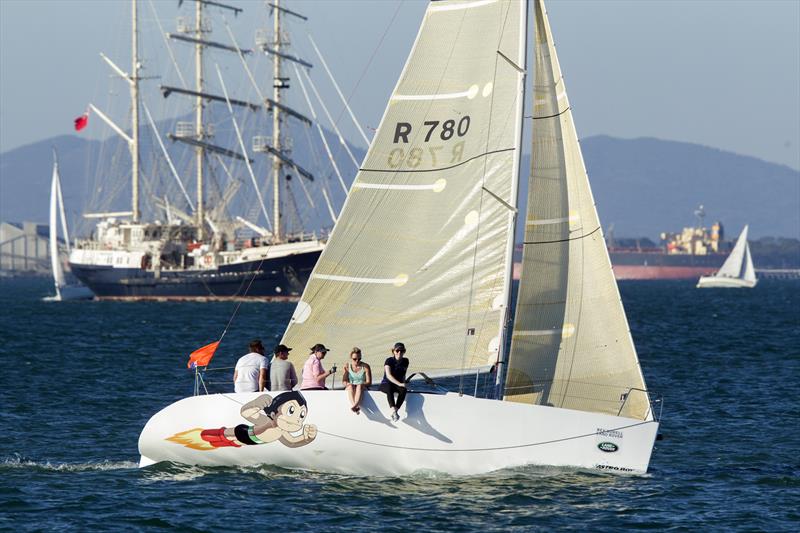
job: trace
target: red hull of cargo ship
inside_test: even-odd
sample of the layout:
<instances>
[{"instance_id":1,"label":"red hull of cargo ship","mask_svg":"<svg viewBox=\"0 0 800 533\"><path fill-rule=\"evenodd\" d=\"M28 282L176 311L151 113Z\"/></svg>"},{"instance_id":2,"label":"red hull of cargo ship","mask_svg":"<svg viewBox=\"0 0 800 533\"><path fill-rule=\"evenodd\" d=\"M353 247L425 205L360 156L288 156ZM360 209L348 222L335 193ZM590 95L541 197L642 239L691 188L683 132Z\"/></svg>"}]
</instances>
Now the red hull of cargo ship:
<instances>
[{"instance_id":1,"label":"red hull of cargo ship","mask_svg":"<svg viewBox=\"0 0 800 533\"><path fill-rule=\"evenodd\" d=\"M700 267L668 266L621 265L614 265L613 270L617 280L642 280L665 279L699 279L700 276L709 275L715 272L718 268Z\"/></svg>"}]
</instances>

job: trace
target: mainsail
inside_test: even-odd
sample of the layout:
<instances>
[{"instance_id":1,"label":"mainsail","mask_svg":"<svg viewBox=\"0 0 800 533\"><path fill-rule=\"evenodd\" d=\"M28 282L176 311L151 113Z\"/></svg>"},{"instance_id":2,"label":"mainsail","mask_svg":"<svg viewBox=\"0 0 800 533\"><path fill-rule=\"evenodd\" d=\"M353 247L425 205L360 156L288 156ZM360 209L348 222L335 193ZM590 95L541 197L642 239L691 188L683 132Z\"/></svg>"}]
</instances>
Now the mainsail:
<instances>
[{"instance_id":1,"label":"mainsail","mask_svg":"<svg viewBox=\"0 0 800 533\"><path fill-rule=\"evenodd\" d=\"M612 270L584 164L547 16L541 1L537 1L535 12L535 60L532 161L525 228L522 271L505 390L506 400L647 419L652 418L644 382Z\"/></svg>"},{"instance_id":2,"label":"mainsail","mask_svg":"<svg viewBox=\"0 0 800 533\"><path fill-rule=\"evenodd\" d=\"M745 262L745 254L749 260L749 249L747 245L748 225L746 225L742 231L733 249L724 263L715 276L721 277L738 278L744 274L742 268ZM755 275L752 269L752 260L750 260L750 268L755 280Z\"/></svg>"},{"instance_id":3,"label":"mainsail","mask_svg":"<svg viewBox=\"0 0 800 533\"><path fill-rule=\"evenodd\" d=\"M360 346L378 378L383 372L382 362L395 340L405 341L413 370L436 374L449 374L490 367L497 361L509 287L513 220L515 209L525 63L525 2L479 0L434 2L429 5L414 46L334 230L290 322L282 342L299 350L321 341L343 356L352 346Z\"/></svg>"}]
</instances>

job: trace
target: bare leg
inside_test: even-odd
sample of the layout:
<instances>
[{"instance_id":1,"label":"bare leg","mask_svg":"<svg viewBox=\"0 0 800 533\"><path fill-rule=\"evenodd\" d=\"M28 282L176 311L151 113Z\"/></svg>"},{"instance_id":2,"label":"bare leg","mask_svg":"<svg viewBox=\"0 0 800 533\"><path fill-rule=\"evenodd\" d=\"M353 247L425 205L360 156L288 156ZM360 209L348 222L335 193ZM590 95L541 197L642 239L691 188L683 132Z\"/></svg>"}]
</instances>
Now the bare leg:
<instances>
[{"instance_id":1,"label":"bare leg","mask_svg":"<svg viewBox=\"0 0 800 533\"><path fill-rule=\"evenodd\" d=\"M355 391L354 394L353 406L358 410L360 408L360 404L362 396L363 387L362 383L354 386Z\"/></svg>"},{"instance_id":2,"label":"bare leg","mask_svg":"<svg viewBox=\"0 0 800 533\"><path fill-rule=\"evenodd\" d=\"M351 408L355 406L356 404L355 400L354 399L354 389L353 385L349 384L346 387L346 388L348 395L349 400L351 404Z\"/></svg>"}]
</instances>

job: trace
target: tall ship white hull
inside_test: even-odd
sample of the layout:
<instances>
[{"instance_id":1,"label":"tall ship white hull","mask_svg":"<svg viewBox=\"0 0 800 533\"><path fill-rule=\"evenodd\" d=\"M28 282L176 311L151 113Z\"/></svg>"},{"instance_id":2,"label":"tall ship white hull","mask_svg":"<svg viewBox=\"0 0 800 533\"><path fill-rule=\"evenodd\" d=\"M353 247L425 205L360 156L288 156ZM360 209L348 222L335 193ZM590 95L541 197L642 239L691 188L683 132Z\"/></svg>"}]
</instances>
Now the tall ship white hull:
<instances>
[{"instance_id":1,"label":"tall ship white hull","mask_svg":"<svg viewBox=\"0 0 800 533\"><path fill-rule=\"evenodd\" d=\"M646 472L658 428L658 422L541 406L482 399L455 394L409 393L399 421L393 422L389 419L385 395L376 391L365 393L360 416L350 412L346 392L340 391L301 391L309 405L306 426L315 426L317 436L306 445L292 448L278 442L197 450L166 439L192 428L234 427L244 421L239 412L240 406L258 397L259 393L219 394L187 398L165 408L149 420L138 440L142 466L164 461L207 466L268 464L281 467L369 475L402 475L422 471L434 471L460 475L480 474L523 465L550 465L635 473Z\"/></svg>"}]
</instances>

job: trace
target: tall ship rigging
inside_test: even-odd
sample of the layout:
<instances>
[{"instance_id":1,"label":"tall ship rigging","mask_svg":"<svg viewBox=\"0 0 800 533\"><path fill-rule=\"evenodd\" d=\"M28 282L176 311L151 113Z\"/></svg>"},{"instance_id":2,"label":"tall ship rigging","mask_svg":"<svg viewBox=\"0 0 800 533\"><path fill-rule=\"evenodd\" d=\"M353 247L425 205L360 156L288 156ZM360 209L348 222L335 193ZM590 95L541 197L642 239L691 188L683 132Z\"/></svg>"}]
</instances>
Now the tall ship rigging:
<instances>
[{"instance_id":1,"label":"tall ship rigging","mask_svg":"<svg viewBox=\"0 0 800 533\"><path fill-rule=\"evenodd\" d=\"M285 19L305 21L306 17L281 5L279 0L267 3L273 22L272 33L262 30L256 34L256 51L241 48L225 20L229 41L212 41L209 9L239 16L242 9L218 2L198 0L184 4L194 9L194 19L178 19L178 32L164 33L166 46L181 83L159 85L163 98L188 98L193 104L191 121L179 120L164 140L141 94L142 81L154 78L143 76L139 47L139 4L132 0L131 69L129 74L101 53L115 74L130 86L130 132L123 131L109 116L90 103L89 109L123 139L130 154L131 210L85 213L83 217L98 221L90 239L77 239L69 258L72 272L101 299L213 299L252 298L268 300L293 299L299 297L326 242L326 229L319 215L311 231L303 223L295 196L303 196L317 213L323 213L330 228L336 219L336 196L345 197L346 187L340 167L319 123L309 93L317 96L319 106L326 107L307 71L313 66L292 52ZM259 101L231 98L218 63L209 69L207 50L223 53L240 62ZM328 157L328 164L316 163L328 179L321 179L294 157L291 131L304 130L309 139L315 125ZM172 176L173 198L154 192L155 187L144 179L143 163L157 159L164 174ZM181 74L168 42L193 48L194 84L190 87ZM263 94L247 56L268 57L272 94ZM313 119L289 105L285 94L293 82L299 83ZM239 124L247 114L259 132L248 147ZM234 147L222 146L214 132L221 122L233 126L227 137ZM142 188L155 211L150 221L142 215ZM150 125L148 155L143 154L144 117ZM194 174L195 199L180 172ZM338 139L357 168L357 162L337 128ZM231 215L231 206L238 193L241 214ZM210 88L209 80L218 80L218 88ZM212 109L223 114L209 120ZM221 184L218 176L227 176L227 183ZM271 136L262 133L270 125Z\"/></svg>"}]
</instances>

